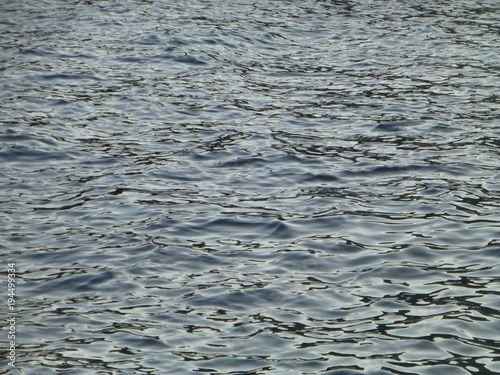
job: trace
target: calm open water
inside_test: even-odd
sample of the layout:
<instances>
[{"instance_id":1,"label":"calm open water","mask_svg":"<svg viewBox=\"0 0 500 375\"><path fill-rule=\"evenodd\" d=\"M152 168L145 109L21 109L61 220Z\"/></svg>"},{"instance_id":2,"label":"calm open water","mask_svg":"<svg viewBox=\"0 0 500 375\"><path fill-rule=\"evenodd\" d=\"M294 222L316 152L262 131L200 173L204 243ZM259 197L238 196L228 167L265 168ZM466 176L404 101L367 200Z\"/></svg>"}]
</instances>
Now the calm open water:
<instances>
[{"instance_id":1,"label":"calm open water","mask_svg":"<svg viewBox=\"0 0 500 375\"><path fill-rule=\"evenodd\" d=\"M1 137L0 164L2 309L5 313L7 263L17 263L17 369L11 370L3 354L1 374L116 374L207 375L500 374L499 224L500 4L495 0L359 0L355 1L217 0L81 0L4 0L0 4L1 66ZM6 322L2 319L2 352L6 354Z\"/></svg>"}]
</instances>

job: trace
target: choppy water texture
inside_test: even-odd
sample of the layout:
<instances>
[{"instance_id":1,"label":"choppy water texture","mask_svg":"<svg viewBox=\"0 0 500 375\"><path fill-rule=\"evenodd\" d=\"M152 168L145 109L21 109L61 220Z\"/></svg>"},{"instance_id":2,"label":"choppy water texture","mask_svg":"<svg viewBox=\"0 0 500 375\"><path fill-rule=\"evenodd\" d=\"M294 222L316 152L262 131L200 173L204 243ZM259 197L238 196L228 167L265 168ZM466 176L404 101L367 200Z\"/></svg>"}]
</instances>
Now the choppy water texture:
<instances>
[{"instance_id":1,"label":"choppy water texture","mask_svg":"<svg viewBox=\"0 0 500 375\"><path fill-rule=\"evenodd\" d=\"M296 375L301 374L500 374L499 349L499 162L500 12L497 0L225 1L178 0L166 1L46 1L3 0L0 5L2 87L0 100L2 123L0 140L2 267L14 261L18 270L18 371L24 374Z\"/></svg>"}]
</instances>

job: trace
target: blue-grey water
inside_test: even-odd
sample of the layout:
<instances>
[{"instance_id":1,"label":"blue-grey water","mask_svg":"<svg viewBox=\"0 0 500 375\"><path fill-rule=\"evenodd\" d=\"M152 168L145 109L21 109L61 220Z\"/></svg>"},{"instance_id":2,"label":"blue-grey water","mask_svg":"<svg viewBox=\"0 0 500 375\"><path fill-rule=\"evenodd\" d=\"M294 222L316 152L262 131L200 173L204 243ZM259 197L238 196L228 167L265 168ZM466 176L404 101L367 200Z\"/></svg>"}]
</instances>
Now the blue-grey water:
<instances>
[{"instance_id":1,"label":"blue-grey water","mask_svg":"<svg viewBox=\"0 0 500 375\"><path fill-rule=\"evenodd\" d=\"M0 184L2 307L5 316L7 263L17 264L16 368L9 367L4 355L0 358L1 374L322 375L385 374L500 374L500 293L498 264L500 252L500 138L500 5L497 0L362 0L350 1L330 0L149 0L3 0L0 4L1 86ZM7 352L6 322L2 319L2 354Z\"/></svg>"}]
</instances>

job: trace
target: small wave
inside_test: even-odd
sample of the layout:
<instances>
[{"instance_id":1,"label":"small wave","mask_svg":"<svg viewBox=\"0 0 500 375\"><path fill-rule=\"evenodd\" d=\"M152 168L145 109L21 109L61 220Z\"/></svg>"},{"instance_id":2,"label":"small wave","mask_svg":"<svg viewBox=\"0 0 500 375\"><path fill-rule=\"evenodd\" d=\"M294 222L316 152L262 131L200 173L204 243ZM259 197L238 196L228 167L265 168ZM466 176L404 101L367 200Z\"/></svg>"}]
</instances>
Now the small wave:
<instances>
[{"instance_id":1,"label":"small wave","mask_svg":"<svg viewBox=\"0 0 500 375\"><path fill-rule=\"evenodd\" d=\"M39 150L18 148L10 148L12 149L0 151L0 160L3 160L5 162L37 162L42 163L45 161L62 161L76 159L79 153L75 152L53 151L52 152Z\"/></svg>"},{"instance_id":2,"label":"small wave","mask_svg":"<svg viewBox=\"0 0 500 375\"><path fill-rule=\"evenodd\" d=\"M41 74L24 76L23 78L28 81L56 82L60 80L67 81L101 81L102 79L98 77L92 75L84 74L75 74L53 73L47 74Z\"/></svg>"}]
</instances>

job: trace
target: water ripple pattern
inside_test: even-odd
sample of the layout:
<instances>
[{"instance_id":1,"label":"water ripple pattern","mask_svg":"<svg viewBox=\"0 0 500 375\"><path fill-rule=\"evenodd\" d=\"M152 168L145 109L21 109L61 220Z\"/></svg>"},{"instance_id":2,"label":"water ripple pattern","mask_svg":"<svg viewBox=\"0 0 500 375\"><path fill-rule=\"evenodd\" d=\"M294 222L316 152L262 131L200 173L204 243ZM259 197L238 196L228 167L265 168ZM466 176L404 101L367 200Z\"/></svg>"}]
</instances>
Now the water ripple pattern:
<instances>
[{"instance_id":1,"label":"water ripple pattern","mask_svg":"<svg viewBox=\"0 0 500 375\"><path fill-rule=\"evenodd\" d=\"M18 270L17 370L29 375L62 374L206 374L211 375L500 374L499 228L500 8L497 0L416 1L412 0L236 0L39 0L3 0L0 5L1 54L0 213L2 275L12 261ZM1 374L12 373L2 355ZM9 343L2 329L2 353Z\"/></svg>"}]
</instances>

